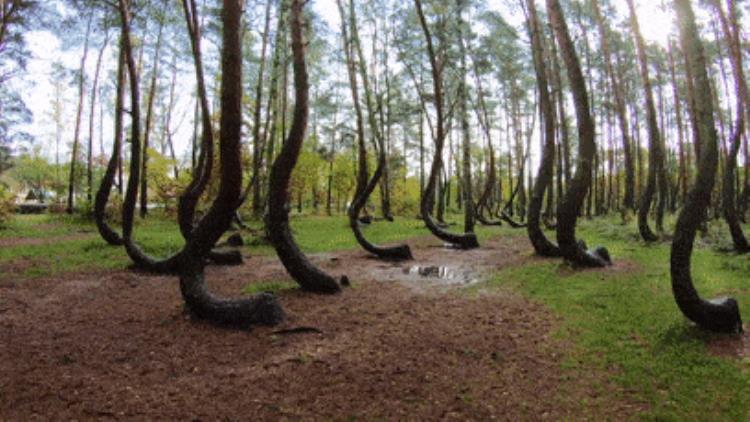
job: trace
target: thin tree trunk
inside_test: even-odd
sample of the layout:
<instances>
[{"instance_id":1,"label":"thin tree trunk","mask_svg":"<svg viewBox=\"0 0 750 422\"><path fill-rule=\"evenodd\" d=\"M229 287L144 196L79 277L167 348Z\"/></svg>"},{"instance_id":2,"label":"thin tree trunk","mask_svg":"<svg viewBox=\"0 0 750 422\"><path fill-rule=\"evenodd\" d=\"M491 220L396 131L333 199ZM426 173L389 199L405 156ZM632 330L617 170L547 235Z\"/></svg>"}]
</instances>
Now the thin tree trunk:
<instances>
[{"instance_id":1,"label":"thin tree trunk","mask_svg":"<svg viewBox=\"0 0 750 422\"><path fill-rule=\"evenodd\" d=\"M624 156L625 176L625 194L623 202L624 209L635 210L635 173L633 161L629 127L624 97L613 63L609 46L608 34L604 19L601 13L598 0L592 0L592 4L599 32L601 47L610 81L612 92L614 97L615 109L618 119L622 140L622 144Z\"/></svg>"},{"instance_id":2,"label":"thin tree trunk","mask_svg":"<svg viewBox=\"0 0 750 422\"><path fill-rule=\"evenodd\" d=\"M94 144L93 140L94 136L95 109L96 105L98 87L103 55L106 48L109 42L109 31L105 29L105 39L99 51L96 64L95 73L92 85L90 104L89 126L87 156L87 197L88 205L92 207L93 191L93 150Z\"/></svg>"},{"instance_id":3,"label":"thin tree trunk","mask_svg":"<svg viewBox=\"0 0 750 422\"><path fill-rule=\"evenodd\" d=\"M142 219L147 215L148 209L148 167L149 157L150 139L154 108L154 100L156 96L158 74L164 24L164 19L160 19L159 26L153 59L154 61L152 69L147 106L145 125L143 137L142 156L142 164L140 178L140 215ZM167 5L165 0L163 6Z\"/></svg>"},{"instance_id":4,"label":"thin tree trunk","mask_svg":"<svg viewBox=\"0 0 750 422\"><path fill-rule=\"evenodd\" d=\"M93 19L93 12L88 19L86 32L83 52L80 63L80 72L78 80L78 104L76 113L76 117L70 167L68 190L68 196L66 212L71 215L74 212L75 204L76 168L78 157L79 142L82 116L86 86L85 85L85 66L88 54L90 33L91 33L91 26Z\"/></svg>"}]
</instances>

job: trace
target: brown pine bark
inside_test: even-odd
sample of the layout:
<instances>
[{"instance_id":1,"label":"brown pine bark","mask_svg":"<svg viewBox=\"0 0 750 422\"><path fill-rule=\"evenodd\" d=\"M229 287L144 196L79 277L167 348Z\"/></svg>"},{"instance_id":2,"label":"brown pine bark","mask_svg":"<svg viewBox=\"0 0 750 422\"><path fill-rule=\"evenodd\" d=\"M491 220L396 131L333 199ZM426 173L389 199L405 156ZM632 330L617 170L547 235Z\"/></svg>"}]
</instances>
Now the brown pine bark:
<instances>
[{"instance_id":1,"label":"brown pine bark","mask_svg":"<svg viewBox=\"0 0 750 422\"><path fill-rule=\"evenodd\" d=\"M594 267L601 267L612 264L607 249L600 246L589 252L584 242L576 240L575 231L576 222L590 186L592 165L596 149L594 138L594 123L591 116L586 85L575 50L573 43L570 37L561 7L557 0L546 0L549 19L559 45L566 68L571 89L573 94L578 126L579 148L577 165L575 174L568 187L557 213L557 241L563 257L574 265Z\"/></svg>"},{"instance_id":2,"label":"brown pine bark","mask_svg":"<svg viewBox=\"0 0 750 422\"><path fill-rule=\"evenodd\" d=\"M431 214L439 175L442 169L442 155L446 132L446 126L444 118L444 109L442 73L445 58L439 60L434 49L432 37L423 12L420 0L414 0L418 16L425 38L432 71L434 104L436 113L435 136L435 152L431 169L421 204L421 213L426 225L435 236L460 248L467 249L479 247L476 235L472 233L460 234L451 233L439 227Z\"/></svg>"},{"instance_id":3,"label":"brown pine bark","mask_svg":"<svg viewBox=\"0 0 750 422\"><path fill-rule=\"evenodd\" d=\"M297 162L304 141L309 111L308 99L309 93L309 86L305 56L305 43L303 35L303 2L299 0L291 0L289 23L291 34L292 60L294 75L295 101L292 124L288 135L271 169L269 196L269 211L266 223L268 235L282 263L292 277L304 290L320 293L337 293L341 288L334 278L313 265L298 247L290 230L287 204L289 197L289 183L292 172Z\"/></svg>"},{"instance_id":4,"label":"brown pine bark","mask_svg":"<svg viewBox=\"0 0 750 422\"><path fill-rule=\"evenodd\" d=\"M243 0L224 0L222 12L223 29L221 63L221 113L219 146L221 160L220 165L221 177L218 195L207 214L197 226L182 252L184 258L180 267L180 289L187 308L195 316L217 324L248 328L253 324L275 325L284 320L284 313L274 296L269 293L263 293L249 298L227 299L215 296L207 290L204 278L204 260L220 237L229 227L239 204L242 176L241 160L242 92L242 56L241 25Z\"/></svg>"},{"instance_id":5,"label":"brown pine bark","mask_svg":"<svg viewBox=\"0 0 750 422\"><path fill-rule=\"evenodd\" d=\"M126 81L125 66L125 52L123 46L123 41L121 37L120 43L118 64L117 71L114 128L114 139L112 153L104 175L96 195L94 206L94 219L101 236L108 244L118 246L123 244L123 240L120 234L115 231L106 221L106 208L117 170L120 162L122 146L123 129L124 102Z\"/></svg>"},{"instance_id":6,"label":"brown pine bark","mask_svg":"<svg viewBox=\"0 0 750 422\"><path fill-rule=\"evenodd\" d=\"M592 0L592 5L598 28L602 52L605 62L615 103L615 109L618 119L623 150L625 173L625 190L623 202L624 209L635 210L635 171L633 161L629 124L626 110L624 97L620 83L613 65L613 61L611 55L607 30L604 18L601 13L598 0Z\"/></svg>"},{"instance_id":7,"label":"brown pine bark","mask_svg":"<svg viewBox=\"0 0 750 422\"><path fill-rule=\"evenodd\" d=\"M140 181L140 217L144 219L148 212L148 164L149 160L148 151L150 147L150 141L152 124L154 111L154 104L157 88L157 80L163 35L164 19L161 18L159 24L156 43L154 53L149 90L149 96L147 102L146 118L143 139ZM166 1L162 4L166 7Z\"/></svg>"},{"instance_id":8,"label":"brown pine bark","mask_svg":"<svg viewBox=\"0 0 750 422\"><path fill-rule=\"evenodd\" d=\"M539 103L542 116L541 122L542 126L542 156L529 206L527 231L531 242L537 254L541 256L550 257L561 256L560 249L547 238L541 229L540 222L541 210L543 203L545 190L552 190L552 177L553 179L555 141L554 110L547 80L547 71L544 61L543 35L534 0L527 0L527 26L529 30L531 40L534 65L539 96Z\"/></svg>"},{"instance_id":9,"label":"brown pine bark","mask_svg":"<svg viewBox=\"0 0 750 422\"><path fill-rule=\"evenodd\" d=\"M735 84L736 110L736 117L730 140L730 148L727 156L725 170L723 177L722 202L722 208L725 219L729 227L735 250L741 253L750 252L750 247L741 227L736 204L736 189L735 185L737 158L746 124L746 110L748 98L748 89L743 68L739 26L738 27L735 5L733 0L728 1L729 8L728 13L723 9L719 0L712 0L712 4L720 21L725 40L729 48L729 53Z\"/></svg>"},{"instance_id":10,"label":"brown pine bark","mask_svg":"<svg viewBox=\"0 0 750 422\"><path fill-rule=\"evenodd\" d=\"M78 83L78 101L72 149L69 175L68 194L66 212L71 215L74 211L75 207L76 166L78 158L79 142L84 101L86 87L85 82L85 65L88 57L89 41L93 16L92 12L88 19L83 52L80 63Z\"/></svg>"},{"instance_id":11,"label":"brown pine bark","mask_svg":"<svg viewBox=\"0 0 750 422\"><path fill-rule=\"evenodd\" d=\"M639 231L643 240L650 242L657 241L658 237L651 229L648 224L648 217L653 199L657 186L657 178L664 164L664 155L651 82L649 74L645 43L641 34L633 0L627 0L630 11L630 22L635 42L640 71L644 92L649 144L649 160L647 184L641 198L638 211L638 221ZM660 194L665 195L666 191Z\"/></svg>"},{"instance_id":12,"label":"brown pine bark","mask_svg":"<svg viewBox=\"0 0 750 422\"><path fill-rule=\"evenodd\" d=\"M713 114L710 85L703 48L695 22L695 18L690 0L674 0L674 7L677 13L681 44L690 73L694 94L692 111L696 129L694 133L695 141L701 144L698 169L695 181L677 221L671 250L670 265L673 292L677 305L686 317L704 329L721 332L741 332L743 328L737 301L732 298L721 298L708 301L701 298L693 285L690 266L693 246L697 230L702 223L711 198L718 161L717 134Z\"/></svg>"}]
</instances>

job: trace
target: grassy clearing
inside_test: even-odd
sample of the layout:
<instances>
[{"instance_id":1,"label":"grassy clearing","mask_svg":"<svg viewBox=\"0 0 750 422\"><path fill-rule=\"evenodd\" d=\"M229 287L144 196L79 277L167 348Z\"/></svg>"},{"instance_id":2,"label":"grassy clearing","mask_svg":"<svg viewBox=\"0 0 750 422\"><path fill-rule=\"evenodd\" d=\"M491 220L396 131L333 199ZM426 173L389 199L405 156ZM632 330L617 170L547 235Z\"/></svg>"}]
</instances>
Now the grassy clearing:
<instances>
[{"instance_id":1,"label":"grassy clearing","mask_svg":"<svg viewBox=\"0 0 750 422\"><path fill-rule=\"evenodd\" d=\"M14 267L13 276L30 277L52 276L74 271L87 271L101 269L124 268L131 264L122 247L107 246L97 233L93 222L82 218L62 215L20 215L13 219L6 229L0 230L0 239L7 241L14 239L38 239L47 241L32 244L22 243L0 247L0 275L4 266ZM359 248L344 217L305 216L292 219L292 229L301 249L307 253L316 253ZM166 257L179 251L184 243L174 220L152 216L145 220L136 219L135 238L147 253L160 257ZM429 234L422 221L414 218L399 218L394 222L377 222L364 228L365 235L375 243L395 242ZM262 222L249 222L251 231L243 233L247 244L242 251L254 255L273 255L273 248L250 233L262 233ZM477 228L480 241L498 232L498 228Z\"/></svg>"},{"instance_id":2,"label":"grassy clearing","mask_svg":"<svg viewBox=\"0 0 750 422\"><path fill-rule=\"evenodd\" d=\"M557 336L574 340L576 347L567 356L564 366L574 376L593 370L604 371L628 393L629 398L647 404L650 410L641 417L648 420L748 420L750 405L750 358L738 359L714 357L707 352L705 344L710 335L690 325L681 315L672 298L669 270L669 242L649 245L636 241L635 226L624 227L615 219L608 221L583 222L580 233L589 245L607 245L615 260L629 261L621 271L572 271L557 260L539 261L532 265L508 269L495 277L490 285L509 287L545 304L564 319ZM701 241L702 246L693 255L693 273L698 289L704 297L731 295L739 300L744 315L750 315L750 285L747 281L750 265L746 257L716 252L711 242ZM711 230L724 229L719 225Z\"/></svg>"}]
</instances>

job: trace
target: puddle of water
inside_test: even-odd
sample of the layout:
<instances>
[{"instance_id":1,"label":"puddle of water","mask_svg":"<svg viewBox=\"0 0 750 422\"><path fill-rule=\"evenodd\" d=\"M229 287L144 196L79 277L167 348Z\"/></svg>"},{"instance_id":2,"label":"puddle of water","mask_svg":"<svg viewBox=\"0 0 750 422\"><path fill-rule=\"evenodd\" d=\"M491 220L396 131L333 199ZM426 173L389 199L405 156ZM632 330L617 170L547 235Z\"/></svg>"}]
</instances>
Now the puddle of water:
<instances>
[{"instance_id":1,"label":"puddle of water","mask_svg":"<svg viewBox=\"0 0 750 422\"><path fill-rule=\"evenodd\" d=\"M423 281L423 279L430 279L430 281L436 281L441 284L472 284L478 281L476 274L469 270L446 266L412 266L403 269L403 274L409 276L410 281Z\"/></svg>"}]
</instances>

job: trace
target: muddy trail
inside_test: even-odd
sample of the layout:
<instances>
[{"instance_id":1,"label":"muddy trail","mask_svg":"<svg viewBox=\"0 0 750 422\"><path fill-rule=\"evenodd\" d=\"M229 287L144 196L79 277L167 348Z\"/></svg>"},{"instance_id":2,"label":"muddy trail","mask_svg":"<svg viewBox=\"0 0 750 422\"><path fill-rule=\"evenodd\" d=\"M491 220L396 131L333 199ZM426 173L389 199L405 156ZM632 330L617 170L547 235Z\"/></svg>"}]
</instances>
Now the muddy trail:
<instances>
[{"instance_id":1,"label":"muddy trail","mask_svg":"<svg viewBox=\"0 0 750 422\"><path fill-rule=\"evenodd\" d=\"M334 274L348 274L354 286L335 296L318 296L291 289L277 293L289 319L283 326L242 331L221 329L194 321L184 312L176 278L145 275L130 271L71 274L56 279L0 280L0 420L57 419L221 419L244 420L313 419L439 419L510 420L622 418L637 412L638 406L611 397L616 389L603 375L589 374L583 378L564 373L559 365L570 345L552 335L558 322L545 308L507 290L495 288L468 294L460 287L485 281L497 268L534 263L529 243L521 236L489 241L476 251L449 250L430 238L411 242L416 260L400 264L380 262L357 250L313 255L314 261ZM275 257L248 257L242 267L208 268L208 281L214 291L235 297L248 283L289 279Z\"/></svg>"}]
</instances>

